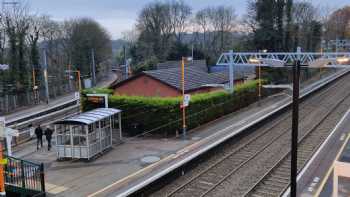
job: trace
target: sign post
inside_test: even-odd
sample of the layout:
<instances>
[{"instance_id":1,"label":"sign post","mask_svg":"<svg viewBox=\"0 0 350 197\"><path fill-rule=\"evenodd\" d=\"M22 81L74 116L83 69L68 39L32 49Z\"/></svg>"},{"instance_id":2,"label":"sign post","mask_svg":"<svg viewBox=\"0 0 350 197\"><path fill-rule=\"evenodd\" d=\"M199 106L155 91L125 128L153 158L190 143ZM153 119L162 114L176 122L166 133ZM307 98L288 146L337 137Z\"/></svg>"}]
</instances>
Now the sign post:
<instances>
[{"instance_id":1,"label":"sign post","mask_svg":"<svg viewBox=\"0 0 350 197\"><path fill-rule=\"evenodd\" d=\"M185 94L184 97L183 103L183 107L188 107L189 106L190 98L191 100L191 95L189 94Z\"/></svg>"}]
</instances>

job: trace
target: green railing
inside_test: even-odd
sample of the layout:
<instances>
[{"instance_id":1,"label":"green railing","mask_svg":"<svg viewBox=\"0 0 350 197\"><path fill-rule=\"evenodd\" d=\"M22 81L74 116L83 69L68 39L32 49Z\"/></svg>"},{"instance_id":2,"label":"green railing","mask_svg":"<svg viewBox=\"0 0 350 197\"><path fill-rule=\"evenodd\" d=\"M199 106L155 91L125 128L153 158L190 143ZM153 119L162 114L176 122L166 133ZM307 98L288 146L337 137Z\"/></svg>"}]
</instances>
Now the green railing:
<instances>
[{"instance_id":1,"label":"green railing","mask_svg":"<svg viewBox=\"0 0 350 197\"><path fill-rule=\"evenodd\" d=\"M7 157L8 161L5 167L5 179L6 193L13 193L19 196L45 196L45 190L44 169L44 165L35 163L28 161L11 157Z\"/></svg>"}]
</instances>

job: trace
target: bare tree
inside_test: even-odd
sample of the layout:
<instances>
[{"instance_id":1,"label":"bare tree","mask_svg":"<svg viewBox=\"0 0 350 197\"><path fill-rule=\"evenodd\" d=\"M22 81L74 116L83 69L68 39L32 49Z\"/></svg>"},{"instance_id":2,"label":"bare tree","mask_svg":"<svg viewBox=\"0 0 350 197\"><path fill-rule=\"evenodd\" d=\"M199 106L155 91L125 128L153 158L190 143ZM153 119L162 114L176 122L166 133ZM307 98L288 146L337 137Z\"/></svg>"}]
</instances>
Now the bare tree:
<instances>
[{"instance_id":1,"label":"bare tree","mask_svg":"<svg viewBox=\"0 0 350 197\"><path fill-rule=\"evenodd\" d=\"M346 7L339 9L330 14L328 21L326 23L326 30L328 38L326 39L349 39L350 37L350 6L346 6Z\"/></svg>"},{"instance_id":2,"label":"bare tree","mask_svg":"<svg viewBox=\"0 0 350 197\"><path fill-rule=\"evenodd\" d=\"M9 51L9 61L11 73L12 80L16 81L16 87L22 89L28 82L28 70L25 57L26 43L25 39L28 33L30 24L31 17L28 13L28 6L16 6L6 10L2 14L2 22L5 29L6 35L8 39Z\"/></svg>"},{"instance_id":3,"label":"bare tree","mask_svg":"<svg viewBox=\"0 0 350 197\"><path fill-rule=\"evenodd\" d=\"M246 30L246 31L251 32L255 32L257 28L258 24L256 19L257 17L257 5L256 7L257 0L249 0L247 3L247 11L243 18L243 24L245 24Z\"/></svg>"},{"instance_id":4,"label":"bare tree","mask_svg":"<svg viewBox=\"0 0 350 197\"><path fill-rule=\"evenodd\" d=\"M207 9L200 10L196 13L194 21L198 25L201 30L201 32L203 35L203 39L199 39L201 40L202 47L206 50L207 50L207 35L210 27L209 26L209 16L208 14L209 8L205 8Z\"/></svg>"},{"instance_id":5,"label":"bare tree","mask_svg":"<svg viewBox=\"0 0 350 197\"><path fill-rule=\"evenodd\" d=\"M170 9L169 10L170 20L173 30L173 32L178 42L182 42L181 37L182 33L184 33L187 25L189 25L187 23L192 12L191 9L191 7L189 6L182 0L177 1L173 0L169 5Z\"/></svg>"},{"instance_id":6,"label":"bare tree","mask_svg":"<svg viewBox=\"0 0 350 197\"><path fill-rule=\"evenodd\" d=\"M168 53L169 49L169 45L174 32L174 29L171 23L170 12L170 5L166 3L159 2L155 2L147 5L143 8L138 18L137 27L140 35L138 45L139 49L138 50L140 60L146 57L156 56L159 59L165 59Z\"/></svg>"},{"instance_id":7,"label":"bare tree","mask_svg":"<svg viewBox=\"0 0 350 197\"><path fill-rule=\"evenodd\" d=\"M313 51L317 50L320 45L322 30L320 18L319 9L314 6L309 2L301 1L302 2L297 2L293 4L292 11L292 22L293 30L291 31L294 41L294 49L295 51L297 46L301 46L304 50Z\"/></svg>"},{"instance_id":8,"label":"bare tree","mask_svg":"<svg viewBox=\"0 0 350 197\"><path fill-rule=\"evenodd\" d=\"M213 7L208 10L209 17L209 21L210 25L213 29L212 28L213 37L211 45L216 47L215 53L217 54L223 52L230 44L231 46L231 40L233 31L236 24L236 17L234 9L234 8L231 7L220 6L216 7ZM220 43L217 46L216 43Z\"/></svg>"}]
</instances>

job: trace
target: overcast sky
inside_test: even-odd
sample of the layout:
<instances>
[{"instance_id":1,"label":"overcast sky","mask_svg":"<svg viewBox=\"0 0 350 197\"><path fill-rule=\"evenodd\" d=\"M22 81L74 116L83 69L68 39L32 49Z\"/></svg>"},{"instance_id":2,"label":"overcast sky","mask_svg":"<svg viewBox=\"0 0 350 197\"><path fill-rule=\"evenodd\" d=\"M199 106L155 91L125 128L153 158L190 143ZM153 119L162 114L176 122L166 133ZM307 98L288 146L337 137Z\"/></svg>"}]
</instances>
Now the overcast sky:
<instances>
[{"instance_id":1,"label":"overcast sky","mask_svg":"<svg viewBox=\"0 0 350 197\"><path fill-rule=\"evenodd\" d=\"M95 19L101 23L106 28L107 28L113 38L116 39L121 37L121 33L132 28L135 23L138 14L144 5L154 0L27 0L32 11L42 14L50 15L53 19L61 21L66 19L78 17L90 17ZM240 15L244 14L246 9L247 0L185 0L195 11L208 6L219 5L227 5L232 6L236 9L236 13ZM341 7L350 4L348 0L309 0L318 6L327 6L333 8Z\"/></svg>"}]
</instances>

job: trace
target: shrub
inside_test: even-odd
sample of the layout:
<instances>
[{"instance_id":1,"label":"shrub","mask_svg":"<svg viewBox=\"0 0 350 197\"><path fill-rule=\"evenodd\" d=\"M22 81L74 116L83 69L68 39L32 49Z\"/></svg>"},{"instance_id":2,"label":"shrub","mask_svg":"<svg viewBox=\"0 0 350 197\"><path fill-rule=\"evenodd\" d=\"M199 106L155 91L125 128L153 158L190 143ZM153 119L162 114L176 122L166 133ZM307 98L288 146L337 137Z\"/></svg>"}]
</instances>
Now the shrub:
<instances>
[{"instance_id":1,"label":"shrub","mask_svg":"<svg viewBox=\"0 0 350 197\"><path fill-rule=\"evenodd\" d=\"M122 124L124 133L128 133L128 135L136 135L145 132L149 132L153 134L168 135L173 135L176 131L182 131L182 111L180 108L182 97L169 98L149 97L125 96L121 96L111 95L109 98L109 107L116 108L123 110L122 115ZM257 100L257 81L251 81L243 84L237 85L236 84L234 93L230 93L225 91L219 91L192 95L189 107L186 108L186 119L187 129L191 129L247 106ZM83 96L88 93L105 93L112 94L113 91L106 89L90 89L83 92ZM96 107L85 99L83 99L82 102L85 110L89 110Z\"/></svg>"}]
</instances>

